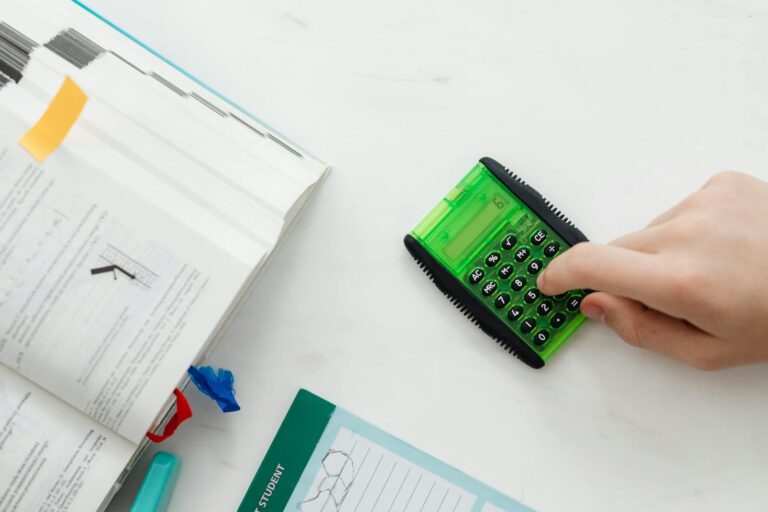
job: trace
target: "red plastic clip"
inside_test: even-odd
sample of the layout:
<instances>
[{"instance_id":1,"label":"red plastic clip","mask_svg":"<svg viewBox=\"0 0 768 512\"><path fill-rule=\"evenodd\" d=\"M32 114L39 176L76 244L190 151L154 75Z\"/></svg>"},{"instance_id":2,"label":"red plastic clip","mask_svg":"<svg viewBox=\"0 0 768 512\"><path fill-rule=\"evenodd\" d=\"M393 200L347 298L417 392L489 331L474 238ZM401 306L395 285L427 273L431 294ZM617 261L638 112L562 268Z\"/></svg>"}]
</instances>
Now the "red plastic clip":
<instances>
[{"instance_id":1,"label":"red plastic clip","mask_svg":"<svg viewBox=\"0 0 768 512\"><path fill-rule=\"evenodd\" d=\"M173 435L181 423L182 423L193 416L192 410L186 398L179 389L174 389L173 392L176 398L176 412L166 425L162 434L156 434L149 432L146 434L149 439L155 443L159 443L167 439Z\"/></svg>"}]
</instances>

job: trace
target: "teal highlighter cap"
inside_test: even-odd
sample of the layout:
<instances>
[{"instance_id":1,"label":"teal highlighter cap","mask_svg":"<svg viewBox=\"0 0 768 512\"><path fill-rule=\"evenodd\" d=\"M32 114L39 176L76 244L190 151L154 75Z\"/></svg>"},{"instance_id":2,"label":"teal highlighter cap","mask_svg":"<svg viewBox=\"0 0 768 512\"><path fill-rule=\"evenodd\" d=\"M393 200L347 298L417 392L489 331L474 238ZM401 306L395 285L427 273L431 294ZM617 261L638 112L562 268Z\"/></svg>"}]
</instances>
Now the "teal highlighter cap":
<instances>
[{"instance_id":1,"label":"teal highlighter cap","mask_svg":"<svg viewBox=\"0 0 768 512\"><path fill-rule=\"evenodd\" d=\"M181 460L176 456L166 452L159 452L154 455L130 512L166 512L178 477L181 464Z\"/></svg>"}]
</instances>

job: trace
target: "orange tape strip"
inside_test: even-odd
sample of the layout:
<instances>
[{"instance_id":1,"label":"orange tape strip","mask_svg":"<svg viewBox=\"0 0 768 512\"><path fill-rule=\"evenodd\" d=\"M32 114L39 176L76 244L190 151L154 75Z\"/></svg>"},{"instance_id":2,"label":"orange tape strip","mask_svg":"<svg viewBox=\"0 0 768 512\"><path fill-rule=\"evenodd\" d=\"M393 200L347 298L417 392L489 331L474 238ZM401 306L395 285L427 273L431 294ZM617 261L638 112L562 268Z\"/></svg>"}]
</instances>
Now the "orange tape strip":
<instances>
[{"instance_id":1,"label":"orange tape strip","mask_svg":"<svg viewBox=\"0 0 768 512\"><path fill-rule=\"evenodd\" d=\"M41 163L59 147L80 115L87 100L87 96L71 78L66 77L63 84L43 115L39 120L19 141L22 147L34 158Z\"/></svg>"}]
</instances>

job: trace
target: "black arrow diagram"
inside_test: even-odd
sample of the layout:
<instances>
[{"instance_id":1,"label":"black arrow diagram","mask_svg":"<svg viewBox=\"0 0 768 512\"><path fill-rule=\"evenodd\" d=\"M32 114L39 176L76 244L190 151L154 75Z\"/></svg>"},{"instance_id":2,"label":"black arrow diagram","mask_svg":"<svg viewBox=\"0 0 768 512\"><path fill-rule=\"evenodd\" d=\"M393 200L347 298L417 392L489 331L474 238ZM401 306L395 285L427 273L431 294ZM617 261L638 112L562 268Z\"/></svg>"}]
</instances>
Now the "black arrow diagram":
<instances>
[{"instance_id":1,"label":"black arrow diagram","mask_svg":"<svg viewBox=\"0 0 768 512\"><path fill-rule=\"evenodd\" d=\"M91 274L94 275L112 272L115 280L116 280L116 271L120 271L132 280L136 278L136 276L122 268L118 265L110 265L108 266L91 269Z\"/></svg>"}]
</instances>

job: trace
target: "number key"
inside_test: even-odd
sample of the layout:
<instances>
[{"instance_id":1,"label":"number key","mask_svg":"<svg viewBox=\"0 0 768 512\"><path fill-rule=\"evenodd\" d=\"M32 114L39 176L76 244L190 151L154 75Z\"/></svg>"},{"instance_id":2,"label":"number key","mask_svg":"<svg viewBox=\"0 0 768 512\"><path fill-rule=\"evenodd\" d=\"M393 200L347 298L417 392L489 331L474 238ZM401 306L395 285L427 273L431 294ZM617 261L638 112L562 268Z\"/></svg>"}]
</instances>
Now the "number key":
<instances>
[{"instance_id":1,"label":"number key","mask_svg":"<svg viewBox=\"0 0 768 512\"><path fill-rule=\"evenodd\" d=\"M523 307L519 305L514 305L508 312L507 316L509 320L515 321L519 319L522 315L524 311Z\"/></svg>"},{"instance_id":2,"label":"number key","mask_svg":"<svg viewBox=\"0 0 768 512\"><path fill-rule=\"evenodd\" d=\"M545 330L540 330L534 337L534 342L537 346L541 346L545 344L549 338L549 333Z\"/></svg>"},{"instance_id":3,"label":"number key","mask_svg":"<svg viewBox=\"0 0 768 512\"><path fill-rule=\"evenodd\" d=\"M542 261L537 259L530 262L528 266L528 272L533 275L535 275L539 273L543 267L543 265Z\"/></svg>"},{"instance_id":4,"label":"number key","mask_svg":"<svg viewBox=\"0 0 768 512\"><path fill-rule=\"evenodd\" d=\"M533 318L526 318L521 325L520 330L524 333L528 333L532 331L536 326L536 320Z\"/></svg>"},{"instance_id":5,"label":"number key","mask_svg":"<svg viewBox=\"0 0 768 512\"><path fill-rule=\"evenodd\" d=\"M503 308L508 305L511 300L511 298L509 294L505 293L502 293L496 297L495 304L496 308L500 309Z\"/></svg>"},{"instance_id":6,"label":"number key","mask_svg":"<svg viewBox=\"0 0 768 512\"><path fill-rule=\"evenodd\" d=\"M520 291L524 288L526 284L526 280L522 277L516 277L512 282L510 286L515 291Z\"/></svg>"},{"instance_id":7,"label":"number key","mask_svg":"<svg viewBox=\"0 0 768 512\"><path fill-rule=\"evenodd\" d=\"M540 303L537 309L538 314L541 316L545 316L549 314L552 310L554 306L552 302L548 300L545 300Z\"/></svg>"},{"instance_id":8,"label":"number key","mask_svg":"<svg viewBox=\"0 0 768 512\"><path fill-rule=\"evenodd\" d=\"M536 288L531 288L525 293L524 298L525 302L529 303L530 304L534 303L540 296L540 291Z\"/></svg>"}]
</instances>

